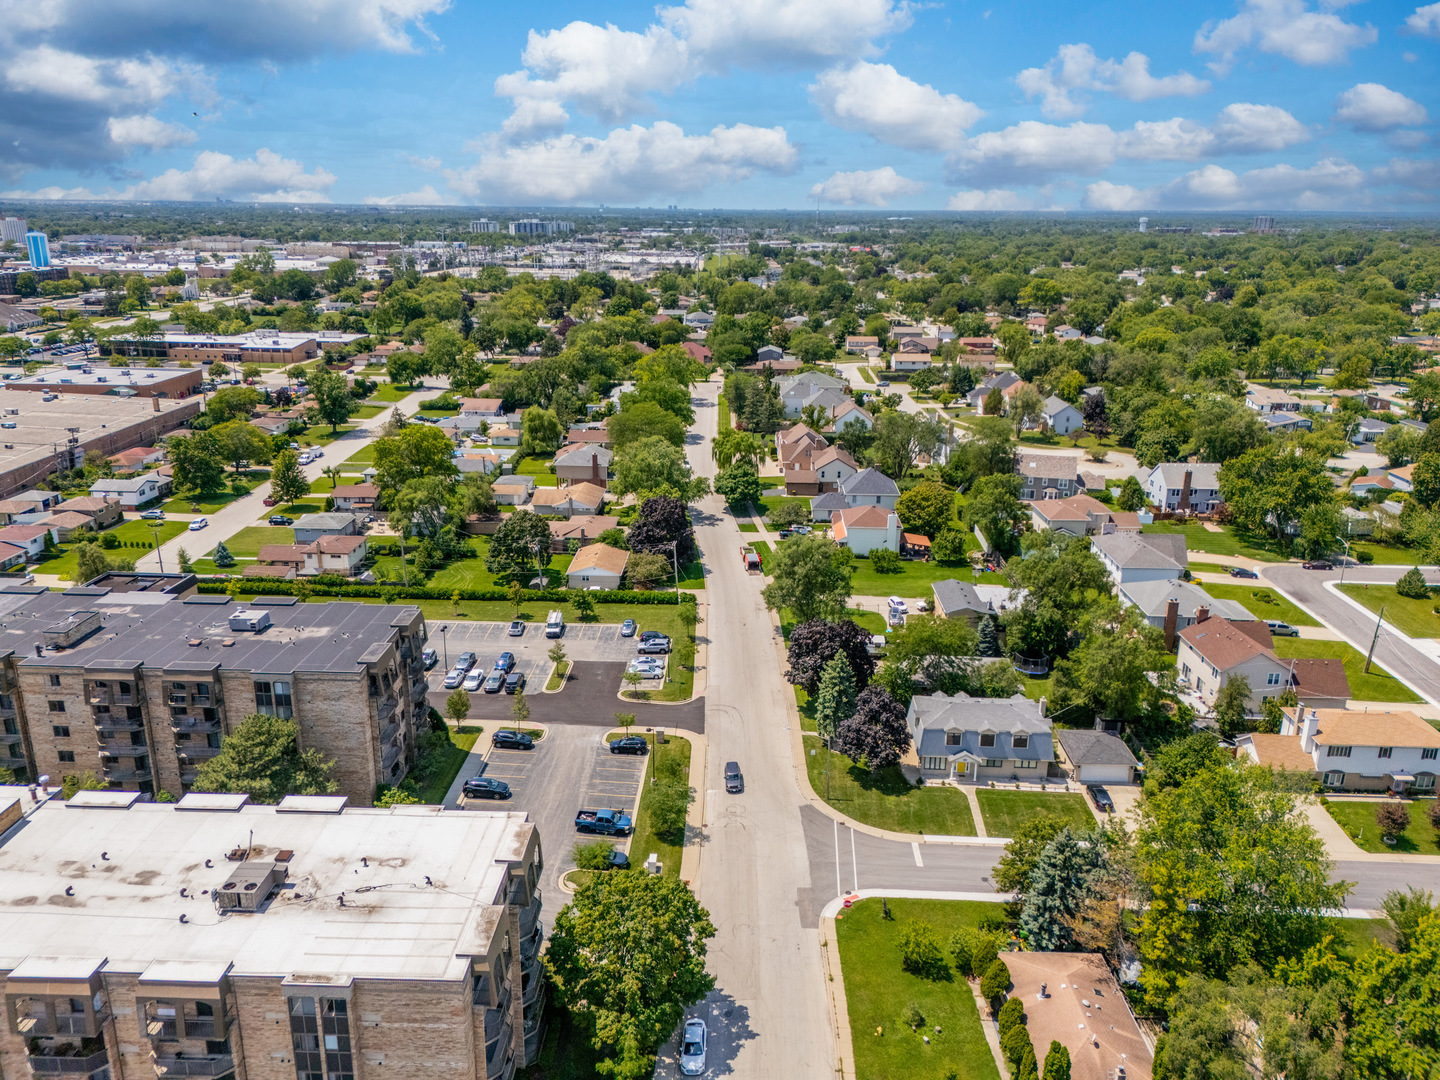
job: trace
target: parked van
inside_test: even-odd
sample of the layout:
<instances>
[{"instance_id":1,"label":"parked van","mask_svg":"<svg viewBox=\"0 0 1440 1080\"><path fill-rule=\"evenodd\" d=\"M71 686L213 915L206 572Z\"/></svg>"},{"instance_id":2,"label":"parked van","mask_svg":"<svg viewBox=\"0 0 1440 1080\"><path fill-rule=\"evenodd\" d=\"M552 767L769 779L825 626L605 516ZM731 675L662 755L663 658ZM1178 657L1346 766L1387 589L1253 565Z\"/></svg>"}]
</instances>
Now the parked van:
<instances>
[{"instance_id":1,"label":"parked van","mask_svg":"<svg viewBox=\"0 0 1440 1080\"><path fill-rule=\"evenodd\" d=\"M563 635L565 628L563 613L559 610L552 610L548 613L545 631L545 637L550 638L557 638Z\"/></svg>"}]
</instances>

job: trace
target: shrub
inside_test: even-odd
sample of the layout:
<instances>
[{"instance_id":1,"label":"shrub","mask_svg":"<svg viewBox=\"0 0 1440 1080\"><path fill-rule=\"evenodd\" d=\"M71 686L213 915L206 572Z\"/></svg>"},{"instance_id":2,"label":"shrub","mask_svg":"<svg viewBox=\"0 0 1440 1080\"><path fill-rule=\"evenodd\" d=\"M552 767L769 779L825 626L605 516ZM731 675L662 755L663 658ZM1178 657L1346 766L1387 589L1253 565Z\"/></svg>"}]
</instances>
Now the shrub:
<instances>
[{"instance_id":1,"label":"shrub","mask_svg":"<svg viewBox=\"0 0 1440 1080\"><path fill-rule=\"evenodd\" d=\"M956 970L962 977L975 977L984 973L996 960L1001 942L1001 935L992 931L963 928L952 934L949 946Z\"/></svg>"},{"instance_id":2,"label":"shrub","mask_svg":"<svg viewBox=\"0 0 1440 1080\"><path fill-rule=\"evenodd\" d=\"M925 1018L923 1013L917 1003L911 1002L906 1007L903 1017L904 1021L911 1026L912 1030L916 1030L925 1024Z\"/></svg>"},{"instance_id":3,"label":"shrub","mask_svg":"<svg viewBox=\"0 0 1440 1080\"><path fill-rule=\"evenodd\" d=\"M981 994L994 1008L1000 997L1008 988L1010 984L1010 977L1007 966L997 957L985 971L981 981L980 990Z\"/></svg>"},{"instance_id":4,"label":"shrub","mask_svg":"<svg viewBox=\"0 0 1440 1080\"><path fill-rule=\"evenodd\" d=\"M895 573L901 570L901 560L898 553L886 549L878 548L871 551L869 556L873 569L878 573Z\"/></svg>"},{"instance_id":5,"label":"shrub","mask_svg":"<svg viewBox=\"0 0 1440 1080\"><path fill-rule=\"evenodd\" d=\"M1430 595L1429 588L1422 573L1418 567L1413 567L1396 582L1396 590L1398 594L1405 597L1423 599Z\"/></svg>"},{"instance_id":6,"label":"shrub","mask_svg":"<svg viewBox=\"0 0 1440 1080\"><path fill-rule=\"evenodd\" d=\"M1028 1028L1023 1024L1015 1024L1001 1039L1001 1048L1007 1062L1010 1066L1011 1076L1018 1076L1018 1067L1028 1050L1033 1057L1033 1046Z\"/></svg>"},{"instance_id":7,"label":"shrub","mask_svg":"<svg viewBox=\"0 0 1440 1080\"><path fill-rule=\"evenodd\" d=\"M1356 561L1362 564L1368 565L1374 563L1374 555L1371 551L1363 549L1355 553L1355 557Z\"/></svg>"},{"instance_id":8,"label":"shrub","mask_svg":"<svg viewBox=\"0 0 1440 1080\"><path fill-rule=\"evenodd\" d=\"M1438 832L1440 832L1440 800L1430 802L1426 811L1428 819L1432 827Z\"/></svg>"},{"instance_id":9,"label":"shrub","mask_svg":"<svg viewBox=\"0 0 1440 1080\"><path fill-rule=\"evenodd\" d=\"M1015 1026L1023 1025L1025 1014L1023 1002L1017 997L1009 997L998 1012L998 1028L1002 1041Z\"/></svg>"},{"instance_id":10,"label":"shrub","mask_svg":"<svg viewBox=\"0 0 1440 1080\"><path fill-rule=\"evenodd\" d=\"M586 843L576 843L571 853L577 867L583 870L598 871L606 869L613 848L612 844L604 840L597 840Z\"/></svg>"},{"instance_id":11,"label":"shrub","mask_svg":"<svg viewBox=\"0 0 1440 1080\"><path fill-rule=\"evenodd\" d=\"M926 979L943 979L950 973L935 931L928 923L912 922L901 931L901 953L902 967L910 973Z\"/></svg>"},{"instance_id":12,"label":"shrub","mask_svg":"<svg viewBox=\"0 0 1440 1080\"><path fill-rule=\"evenodd\" d=\"M1383 837L1393 839L1402 834L1411 823L1407 805L1399 801L1387 800L1377 804L1375 810L1376 821Z\"/></svg>"}]
</instances>

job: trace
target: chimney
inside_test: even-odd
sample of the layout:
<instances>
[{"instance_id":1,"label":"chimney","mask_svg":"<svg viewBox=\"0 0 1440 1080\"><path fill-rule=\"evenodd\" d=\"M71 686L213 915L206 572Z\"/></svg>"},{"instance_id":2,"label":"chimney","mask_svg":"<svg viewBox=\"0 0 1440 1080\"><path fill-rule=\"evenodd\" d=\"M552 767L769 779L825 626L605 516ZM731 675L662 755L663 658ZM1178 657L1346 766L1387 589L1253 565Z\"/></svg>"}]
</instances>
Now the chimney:
<instances>
[{"instance_id":1,"label":"chimney","mask_svg":"<svg viewBox=\"0 0 1440 1080\"><path fill-rule=\"evenodd\" d=\"M1195 623L1199 624L1208 620L1210 616L1210 609L1206 606L1199 606L1196 610Z\"/></svg>"},{"instance_id":2,"label":"chimney","mask_svg":"<svg viewBox=\"0 0 1440 1080\"><path fill-rule=\"evenodd\" d=\"M1184 471L1178 509L1182 511L1188 511L1190 508L1190 493L1192 481L1192 471L1188 468Z\"/></svg>"},{"instance_id":3,"label":"chimney","mask_svg":"<svg viewBox=\"0 0 1440 1080\"><path fill-rule=\"evenodd\" d=\"M1303 750L1308 753L1313 751L1315 737L1318 732L1318 713L1311 709L1308 715L1304 715L1305 711L1302 706L1297 706L1297 715L1303 715L1304 719L1300 726L1300 732Z\"/></svg>"},{"instance_id":4,"label":"chimney","mask_svg":"<svg viewBox=\"0 0 1440 1080\"><path fill-rule=\"evenodd\" d=\"M1174 650L1176 646L1176 636L1178 617L1179 600L1175 597L1170 597L1167 602L1163 625L1165 646L1167 650Z\"/></svg>"},{"instance_id":5,"label":"chimney","mask_svg":"<svg viewBox=\"0 0 1440 1080\"><path fill-rule=\"evenodd\" d=\"M1043 695L1038 702L1038 713L1040 718L1045 718L1048 704L1047 700Z\"/></svg>"}]
</instances>

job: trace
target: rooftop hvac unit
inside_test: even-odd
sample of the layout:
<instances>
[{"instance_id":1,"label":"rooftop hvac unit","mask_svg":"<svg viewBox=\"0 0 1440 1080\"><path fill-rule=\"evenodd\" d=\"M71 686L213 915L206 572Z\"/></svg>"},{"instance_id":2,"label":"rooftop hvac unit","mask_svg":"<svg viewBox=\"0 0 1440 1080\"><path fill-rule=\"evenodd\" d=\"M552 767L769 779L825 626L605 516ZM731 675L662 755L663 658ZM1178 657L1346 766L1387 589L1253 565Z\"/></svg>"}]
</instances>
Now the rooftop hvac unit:
<instances>
[{"instance_id":1,"label":"rooftop hvac unit","mask_svg":"<svg viewBox=\"0 0 1440 1080\"><path fill-rule=\"evenodd\" d=\"M220 909L243 912L251 912L259 910L274 889L286 880L286 871L274 861L257 861L240 862L230 876L213 894Z\"/></svg>"},{"instance_id":2,"label":"rooftop hvac unit","mask_svg":"<svg viewBox=\"0 0 1440 1080\"><path fill-rule=\"evenodd\" d=\"M253 632L257 633L267 628L271 622L270 613L263 609L238 609L229 616L229 627L232 631L241 632Z\"/></svg>"}]
</instances>

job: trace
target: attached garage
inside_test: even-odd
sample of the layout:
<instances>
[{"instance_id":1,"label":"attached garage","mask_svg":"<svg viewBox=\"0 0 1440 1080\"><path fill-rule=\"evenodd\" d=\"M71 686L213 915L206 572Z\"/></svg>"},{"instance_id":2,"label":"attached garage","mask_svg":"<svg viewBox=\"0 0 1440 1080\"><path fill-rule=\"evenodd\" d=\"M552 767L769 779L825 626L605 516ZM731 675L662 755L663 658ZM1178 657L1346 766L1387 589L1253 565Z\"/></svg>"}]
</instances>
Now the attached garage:
<instances>
[{"instance_id":1,"label":"attached garage","mask_svg":"<svg viewBox=\"0 0 1440 1080\"><path fill-rule=\"evenodd\" d=\"M1057 745L1059 763L1069 770L1073 779L1083 784L1129 784L1134 782L1137 761L1125 743L1113 734L1090 730L1058 730L1054 732Z\"/></svg>"}]
</instances>

